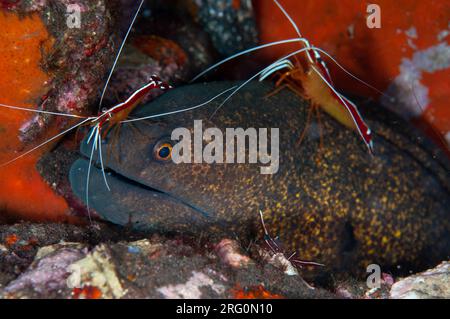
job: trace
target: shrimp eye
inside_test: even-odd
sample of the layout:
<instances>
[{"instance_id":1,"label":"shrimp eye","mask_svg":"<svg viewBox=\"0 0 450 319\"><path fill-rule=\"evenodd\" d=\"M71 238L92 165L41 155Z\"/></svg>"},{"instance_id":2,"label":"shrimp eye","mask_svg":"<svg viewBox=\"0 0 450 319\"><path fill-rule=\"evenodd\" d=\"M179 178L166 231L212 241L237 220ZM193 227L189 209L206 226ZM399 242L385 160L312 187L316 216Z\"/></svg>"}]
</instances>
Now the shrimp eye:
<instances>
[{"instance_id":1,"label":"shrimp eye","mask_svg":"<svg viewBox=\"0 0 450 319\"><path fill-rule=\"evenodd\" d=\"M169 142L160 142L155 145L154 151L154 155L157 160L162 161L167 161L171 159L172 155L172 149L173 147L171 143Z\"/></svg>"}]
</instances>

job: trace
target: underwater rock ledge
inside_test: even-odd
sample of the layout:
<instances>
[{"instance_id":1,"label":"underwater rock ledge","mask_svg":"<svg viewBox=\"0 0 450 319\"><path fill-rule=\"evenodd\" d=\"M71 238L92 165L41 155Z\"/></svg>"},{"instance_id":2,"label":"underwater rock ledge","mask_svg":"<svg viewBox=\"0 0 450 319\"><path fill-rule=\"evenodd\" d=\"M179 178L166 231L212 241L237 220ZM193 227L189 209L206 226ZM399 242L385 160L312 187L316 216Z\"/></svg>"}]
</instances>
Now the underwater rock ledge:
<instances>
[{"instance_id":1,"label":"underwater rock ledge","mask_svg":"<svg viewBox=\"0 0 450 319\"><path fill-rule=\"evenodd\" d=\"M184 238L168 238L155 235L150 237L120 233L115 229L97 222L88 227L57 224L23 224L0 226L0 298L86 298L90 299L111 298L296 298L411 298L418 297L449 298L448 289L450 270L447 262L427 272L401 279L392 286L394 279L385 274L381 289L368 289L364 280L352 278L335 282L325 289L308 287L300 276L290 273L272 259L262 259L253 253L251 257L231 240L225 239L215 244L215 248ZM73 275L79 269L81 281L77 283Z\"/></svg>"}]
</instances>

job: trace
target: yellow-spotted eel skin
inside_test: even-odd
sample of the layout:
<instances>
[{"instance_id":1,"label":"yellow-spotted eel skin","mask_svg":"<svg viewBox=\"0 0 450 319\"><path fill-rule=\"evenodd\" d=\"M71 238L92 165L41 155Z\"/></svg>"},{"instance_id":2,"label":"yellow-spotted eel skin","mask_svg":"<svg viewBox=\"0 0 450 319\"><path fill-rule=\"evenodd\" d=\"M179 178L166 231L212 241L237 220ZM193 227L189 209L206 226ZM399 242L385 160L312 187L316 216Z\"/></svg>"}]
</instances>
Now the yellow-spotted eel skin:
<instances>
[{"instance_id":1,"label":"yellow-spotted eel skin","mask_svg":"<svg viewBox=\"0 0 450 319\"><path fill-rule=\"evenodd\" d=\"M110 133L103 147L111 192L106 189L98 163L92 169L90 181L89 207L104 219L116 224L131 225L138 230L168 232L187 232L195 235L222 232L226 235L257 239L264 238L258 210L263 211L267 227L272 237L277 237L287 254L296 250L298 258L325 264L328 270L365 272L367 264L378 264L384 269L416 269L430 266L447 258L450 252L450 199L449 160L421 134L405 122L377 105L359 104L360 110L374 133L375 156L371 156L357 134L321 112L320 120L314 117L302 143L298 143L299 137L305 128L309 104L294 94L286 90L268 97L273 88L270 83L252 83L245 87L214 114L223 98L219 98L206 106L190 111L128 124L122 124L119 134ZM203 130L209 127L219 128L225 136L226 128L279 128L279 171L274 175L261 174L261 163L222 164L192 163L175 164L172 160L161 160L157 152L164 143L177 143L170 138L174 129L184 127L193 132L194 120L203 120ZM171 90L151 103L140 107L132 116L136 118L184 108L204 102L222 91L240 83L219 82L187 86ZM82 157L73 164L70 174L71 182L75 194L82 200L86 199L86 176L90 146L82 144Z\"/></svg>"}]
</instances>

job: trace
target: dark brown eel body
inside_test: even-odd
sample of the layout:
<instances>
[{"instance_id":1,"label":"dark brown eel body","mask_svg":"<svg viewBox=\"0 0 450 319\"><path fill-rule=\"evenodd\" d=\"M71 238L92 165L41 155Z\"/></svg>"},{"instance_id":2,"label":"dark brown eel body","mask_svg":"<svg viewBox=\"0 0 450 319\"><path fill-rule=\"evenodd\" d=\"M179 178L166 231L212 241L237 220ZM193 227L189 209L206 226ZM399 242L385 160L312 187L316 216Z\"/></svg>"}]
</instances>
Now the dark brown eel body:
<instances>
[{"instance_id":1,"label":"dark brown eel body","mask_svg":"<svg viewBox=\"0 0 450 319\"><path fill-rule=\"evenodd\" d=\"M368 264L379 264L383 269L399 267L416 269L432 265L448 257L450 250L450 197L449 162L422 134L394 115L379 107L361 105L361 110L374 134L375 156L371 156L356 133L346 128L325 114L321 116L323 143L320 147L319 130L311 130L300 146L297 141L306 124L309 104L287 90L267 98L273 88L270 84L252 83L229 101L210 119L220 100L193 111L135 123L122 125L119 140L104 145L105 164L110 172L111 193L106 189L99 168L93 169L90 185L90 206L103 218L117 224L125 225L131 223L138 230L176 231L193 233L222 231L234 235L255 238L254 229L258 230L258 239L263 237L258 211L264 211L267 227L273 237L278 236L287 253L296 250L300 259L326 263L327 269L363 272ZM280 164L278 173L271 175L260 174L260 164L177 164L155 160L153 147L159 140L169 138L173 129L180 127L192 128L195 120L203 119L203 127L232 128L280 128ZM203 102L236 83L210 83L183 87L170 91L151 103L141 107L134 116L142 116L186 107ZM81 199L85 199L87 160L79 159L71 169L71 181L74 191ZM83 144L82 153L87 157L91 150Z\"/></svg>"}]
</instances>

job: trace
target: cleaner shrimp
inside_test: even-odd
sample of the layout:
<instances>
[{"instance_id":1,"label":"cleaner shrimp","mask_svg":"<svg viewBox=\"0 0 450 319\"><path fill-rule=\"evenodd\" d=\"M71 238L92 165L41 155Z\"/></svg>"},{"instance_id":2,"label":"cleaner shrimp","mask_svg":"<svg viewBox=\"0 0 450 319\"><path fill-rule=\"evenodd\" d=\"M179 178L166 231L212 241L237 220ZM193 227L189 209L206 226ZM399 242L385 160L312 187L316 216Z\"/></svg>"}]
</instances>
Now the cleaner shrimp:
<instances>
[{"instance_id":1,"label":"cleaner shrimp","mask_svg":"<svg viewBox=\"0 0 450 319\"><path fill-rule=\"evenodd\" d=\"M300 37L265 44L249 49L234 55L208 68L193 79L194 81L213 69L230 60L248 53L273 46L289 43L302 43L303 47L277 60L240 85L227 89L201 104L188 107L183 107L174 111L138 118L129 119L128 115L138 106L147 93L155 89L168 90L170 85L161 81L157 76L152 76L147 84L135 91L127 100L108 109L104 109L96 116L85 116L31 109L22 107L0 104L0 107L79 119L81 121L49 139L3 164L0 167L5 166L58 139L83 125L88 125L92 127L88 134L87 143L92 143L86 185L86 203L89 212L89 190L90 168L94 161L94 155L96 151L106 187L110 190L106 176L101 149L102 140L111 129L118 125L190 111L208 104L225 94L231 92L222 102L216 110L223 106L230 98L249 82L259 77L261 81L278 71L285 69L294 70L293 64L289 59L302 53L306 55L310 64L309 71L315 74L313 81L322 80L328 87L334 100L333 108L341 107L336 114L347 112L351 116L353 128L357 128L359 132L371 152L373 148L370 131L357 110L356 106L340 94L333 88L331 77L324 62L320 57L319 52L327 56L350 76L376 90L371 86L350 73L327 53L319 48L310 45L307 39L302 36L297 26L279 3L275 0L274 1L292 24ZM112 67L102 91L99 104L100 109L105 93L125 44L144 3L142 0L135 14L119 49ZM314 89L312 94L317 94Z\"/></svg>"},{"instance_id":2,"label":"cleaner shrimp","mask_svg":"<svg viewBox=\"0 0 450 319\"><path fill-rule=\"evenodd\" d=\"M276 91L286 87L306 98L310 100L312 104L320 107L342 124L358 132L358 133L371 154L373 154L373 146L372 133L359 112L356 105L340 93L334 88L332 78L323 58L322 60L321 54L326 56L349 76L381 94L385 96L387 95L354 75L347 70L327 52L317 47L311 45L307 39L303 37L298 26L287 12L277 0L273 0L274 3L289 21L299 37L264 44L245 50L229 57L213 65L195 77L192 81L195 81L209 72L227 62L238 57L260 50L274 46L298 42L304 47L288 54L278 59L248 79L227 97L216 110L216 112L239 90L251 81L257 78L262 81L280 71L287 69L285 73L280 76L276 84L277 88ZM306 58L303 63L290 61L294 58L298 62L297 55L303 54Z\"/></svg>"},{"instance_id":3,"label":"cleaner shrimp","mask_svg":"<svg viewBox=\"0 0 450 319\"><path fill-rule=\"evenodd\" d=\"M287 256L278 242L278 237L272 238L269 233L264 220L264 216L263 211L259 210L260 219L262 228L264 233L263 238L267 246L270 250L274 257L278 255L282 257L283 263L289 263L293 266L297 268L301 269L305 266L324 267L326 266L323 264L311 261L306 261L294 258L297 254L297 252L294 252ZM316 289L309 284L301 277L300 278L307 287L311 289ZM297 270L292 270L295 272Z\"/></svg>"},{"instance_id":4,"label":"cleaner shrimp","mask_svg":"<svg viewBox=\"0 0 450 319\"><path fill-rule=\"evenodd\" d=\"M53 142L55 142L67 134L83 126L87 125L91 127L86 140L87 145L92 144L90 153L89 164L86 183L86 196L85 201L89 217L91 219L89 204L89 185L91 169L94 162L94 153L98 152L98 159L106 188L110 191L110 187L108 183L104 166L102 147L103 140L111 129L123 124L185 112L201 107L213 101L237 87L232 87L219 93L203 103L194 106L184 107L174 111L138 118L128 119L129 115L142 101L150 91L157 89L166 91L172 88L169 84L163 81L156 75L152 75L146 84L132 93L128 99L109 108L102 109L102 103L108 86L130 33L141 10L145 0L141 0L122 42L119 49L102 91L99 104L99 112L97 116L87 116L42 110L5 104L0 103L0 108L4 108L16 110L70 118L80 120L80 121L61 132L49 138L43 142L8 161L4 163L0 164L0 169L12 163Z\"/></svg>"},{"instance_id":5,"label":"cleaner shrimp","mask_svg":"<svg viewBox=\"0 0 450 319\"><path fill-rule=\"evenodd\" d=\"M277 241L279 237L272 238L269 233L264 220L264 215L262 211L260 210L259 212L261 224L264 232L264 238L263 238L266 244L273 254L277 254L282 253L284 257L285 256L288 261L297 265L302 269L302 265L309 266L319 266L324 267L325 265L320 263L309 261L305 261L297 259L293 259L293 258L296 254L296 252L292 253L288 258L284 253L282 248Z\"/></svg>"},{"instance_id":6,"label":"cleaner shrimp","mask_svg":"<svg viewBox=\"0 0 450 319\"><path fill-rule=\"evenodd\" d=\"M169 88L168 84L163 84L156 76L148 83L133 93L128 100L124 102L105 110L98 115L89 117L72 114L53 112L3 104L0 103L0 107L72 118L83 120L62 132L50 138L44 142L7 162L0 165L2 167L7 165L43 146L59 138L81 126L89 123L93 128L89 136L89 141L93 141L93 146L98 145L100 138L106 134L99 134L105 123L109 123L106 133L115 125L122 123L126 123L179 113L192 110L207 104L228 92L232 91L220 105L219 108L223 106L234 94L249 82L258 77L262 80L279 70L293 65L288 59L304 52L309 58L314 54L316 61L320 62L314 70L319 73L318 69L325 71L325 75L320 74L323 79L327 84L337 95L344 106L350 107L355 105L346 102L347 100L333 89L330 76L323 61L320 58L318 52L325 54L345 72L357 80L381 93L383 93L352 74L344 68L326 52L319 48L310 45L307 39L302 37L300 32L297 26L290 17L277 0L274 1L291 22L300 37L297 38L287 39L261 45L244 51L227 58L210 67L195 77L191 82L196 80L215 68L237 57L259 50L273 46L298 42L306 46L277 60L262 70L239 86L230 88L222 92L208 101L195 106L188 107L175 111L140 118L130 119L125 119L129 114L139 103L148 92L160 85L163 90ZM101 107L105 93L128 37L145 0L142 0L134 16L120 47L102 92L99 104L99 109ZM355 124L359 127L363 122L358 113L355 120ZM121 121L115 120L115 116L119 119ZM367 141L371 146L371 140Z\"/></svg>"}]
</instances>

